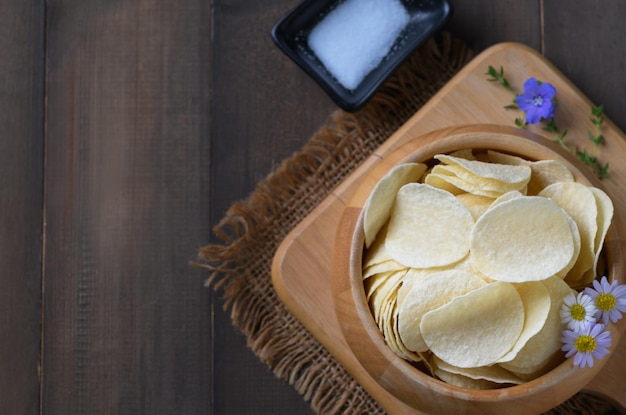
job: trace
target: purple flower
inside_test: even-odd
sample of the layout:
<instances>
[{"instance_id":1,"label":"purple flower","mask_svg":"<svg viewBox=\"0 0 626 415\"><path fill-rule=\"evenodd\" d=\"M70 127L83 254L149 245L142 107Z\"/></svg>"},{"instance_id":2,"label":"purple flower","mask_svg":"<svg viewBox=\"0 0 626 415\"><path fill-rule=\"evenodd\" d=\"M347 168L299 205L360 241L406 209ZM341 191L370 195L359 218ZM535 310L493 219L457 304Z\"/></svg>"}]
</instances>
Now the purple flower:
<instances>
[{"instance_id":1,"label":"purple flower","mask_svg":"<svg viewBox=\"0 0 626 415\"><path fill-rule=\"evenodd\" d=\"M530 78L523 84L524 93L516 96L516 101L520 109L526 112L526 122L530 124L536 124L543 119L548 119L553 118L556 107L554 100L556 94L556 90L550 83L540 83L534 78Z\"/></svg>"},{"instance_id":2,"label":"purple flower","mask_svg":"<svg viewBox=\"0 0 626 415\"><path fill-rule=\"evenodd\" d=\"M626 285L619 285L617 281L609 283L605 275L599 281L593 280L593 288L585 288L584 292L594 300L597 310L596 319L604 324L608 324L609 320L614 323L622 318L622 313L626 312Z\"/></svg>"},{"instance_id":3,"label":"purple flower","mask_svg":"<svg viewBox=\"0 0 626 415\"><path fill-rule=\"evenodd\" d=\"M605 324L587 323L579 331L568 330L564 330L561 340L563 344L561 350L567 353L564 357L568 358L574 355L574 359L573 364L581 368L586 366L593 367L594 363L594 359L600 360L609 353L608 349L611 344L611 333L604 330Z\"/></svg>"}]
</instances>

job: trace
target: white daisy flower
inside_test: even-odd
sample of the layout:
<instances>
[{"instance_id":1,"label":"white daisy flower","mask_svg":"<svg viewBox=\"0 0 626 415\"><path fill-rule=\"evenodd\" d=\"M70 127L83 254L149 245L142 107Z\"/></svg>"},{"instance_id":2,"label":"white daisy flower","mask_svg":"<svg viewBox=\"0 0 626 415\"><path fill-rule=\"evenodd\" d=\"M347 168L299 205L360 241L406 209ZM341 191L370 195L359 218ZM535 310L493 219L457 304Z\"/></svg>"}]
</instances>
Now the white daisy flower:
<instances>
[{"instance_id":1,"label":"white daisy flower","mask_svg":"<svg viewBox=\"0 0 626 415\"><path fill-rule=\"evenodd\" d=\"M579 331L565 330L561 339L563 345L562 350L566 353L565 357L568 358L574 356L573 364L581 368L586 366L593 367L595 360L600 360L609 353L609 348L611 344L611 332L604 330L605 325L597 323L586 323Z\"/></svg>"},{"instance_id":2,"label":"white daisy flower","mask_svg":"<svg viewBox=\"0 0 626 415\"><path fill-rule=\"evenodd\" d=\"M592 297L581 291L577 296L573 293L567 296L563 301L562 308L560 312L561 320L570 329L576 331L580 330L587 323L595 322L595 318L597 311L596 305Z\"/></svg>"},{"instance_id":3,"label":"white daisy flower","mask_svg":"<svg viewBox=\"0 0 626 415\"><path fill-rule=\"evenodd\" d=\"M600 281L593 280L593 288L587 288L583 291L593 299L597 310L597 314L596 318L606 325L610 321L614 323L622 318L622 313L626 312L626 285L619 285L617 281L609 283L605 275Z\"/></svg>"}]
</instances>

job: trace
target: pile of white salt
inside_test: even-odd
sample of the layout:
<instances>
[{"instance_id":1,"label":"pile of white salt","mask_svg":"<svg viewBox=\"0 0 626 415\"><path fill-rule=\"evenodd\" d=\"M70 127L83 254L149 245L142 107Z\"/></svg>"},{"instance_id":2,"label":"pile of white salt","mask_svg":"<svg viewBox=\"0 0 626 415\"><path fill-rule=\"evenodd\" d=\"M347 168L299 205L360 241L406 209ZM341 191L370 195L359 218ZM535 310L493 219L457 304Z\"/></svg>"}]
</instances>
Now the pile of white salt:
<instances>
[{"instance_id":1,"label":"pile of white salt","mask_svg":"<svg viewBox=\"0 0 626 415\"><path fill-rule=\"evenodd\" d=\"M308 45L322 63L341 85L350 90L355 89L367 75L380 64L384 57L388 54L400 33L409 22L410 16L399 0L346 0L333 10L318 23L309 34Z\"/></svg>"}]
</instances>

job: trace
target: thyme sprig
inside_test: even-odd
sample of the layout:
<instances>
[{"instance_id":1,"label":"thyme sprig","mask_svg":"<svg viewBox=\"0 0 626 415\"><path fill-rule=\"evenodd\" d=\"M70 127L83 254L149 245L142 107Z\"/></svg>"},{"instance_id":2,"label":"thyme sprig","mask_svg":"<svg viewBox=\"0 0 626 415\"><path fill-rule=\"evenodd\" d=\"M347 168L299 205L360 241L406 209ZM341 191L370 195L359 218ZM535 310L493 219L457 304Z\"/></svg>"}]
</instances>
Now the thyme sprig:
<instances>
[{"instance_id":1,"label":"thyme sprig","mask_svg":"<svg viewBox=\"0 0 626 415\"><path fill-rule=\"evenodd\" d=\"M491 82L497 82L501 84L504 88L510 91L515 95L515 92L510 85L508 81L504 76L504 70L502 66L498 72L494 67L490 65L486 73L490 78L486 79Z\"/></svg>"},{"instance_id":2,"label":"thyme sprig","mask_svg":"<svg viewBox=\"0 0 626 415\"><path fill-rule=\"evenodd\" d=\"M507 90L513 94L513 98L512 103L504 106L505 109L519 109L516 99L517 94L515 90L510 86L510 84L504 75L504 70L502 66L501 66L499 71L490 65L487 70L486 75L488 76L487 80L491 82L497 82ZM516 119L516 125L518 124L518 120L523 124L518 126L522 127L526 123L522 117L521 119Z\"/></svg>"},{"instance_id":3,"label":"thyme sprig","mask_svg":"<svg viewBox=\"0 0 626 415\"><path fill-rule=\"evenodd\" d=\"M565 141L568 131L567 129L561 131L558 127L554 118L550 118L544 126L544 130L556 135L554 141L567 151L576 156L586 165L587 165L598 178L602 179L607 177L609 164L607 163L603 165L599 162L597 157L600 145L604 143L605 139L602 133L602 126L605 120L603 105L592 105L590 121L594 127L594 131L588 130L588 139L593 143L593 148L590 152L585 149L579 150L576 146ZM513 103L504 106L506 110L519 109L517 102L517 94L504 74L504 69L501 65L499 71L489 64L486 74L488 82L496 82L510 92L514 94ZM523 116L514 119L515 125L520 128L525 128L528 124Z\"/></svg>"}]
</instances>

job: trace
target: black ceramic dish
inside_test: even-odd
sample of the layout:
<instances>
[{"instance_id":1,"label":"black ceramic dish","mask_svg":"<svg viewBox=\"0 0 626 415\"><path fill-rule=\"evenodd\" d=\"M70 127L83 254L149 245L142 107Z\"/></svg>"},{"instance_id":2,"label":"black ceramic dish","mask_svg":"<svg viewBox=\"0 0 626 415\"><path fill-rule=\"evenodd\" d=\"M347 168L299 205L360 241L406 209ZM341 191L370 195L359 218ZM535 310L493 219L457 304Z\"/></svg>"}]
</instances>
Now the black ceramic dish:
<instances>
[{"instance_id":1,"label":"black ceramic dish","mask_svg":"<svg viewBox=\"0 0 626 415\"><path fill-rule=\"evenodd\" d=\"M410 16L410 21L399 36L391 50L379 65L366 76L356 89L349 90L342 86L325 68L308 46L308 35L318 22L344 0L305 0L275 24L272 30L272 37L277 46L321 86L339 107L350 112L355 111L364 105L384 82L414 51L443 26L451 14L451 6L447 0L400 0Z\"/></svg>"}]
</instances>

